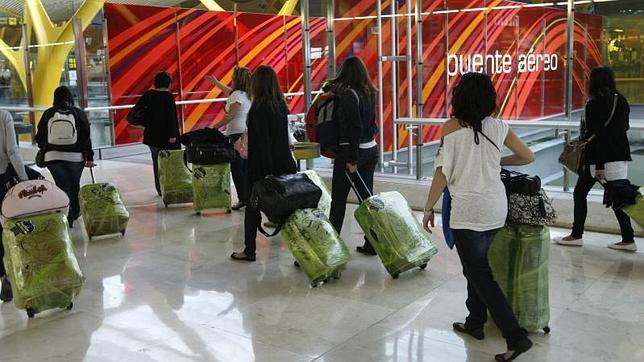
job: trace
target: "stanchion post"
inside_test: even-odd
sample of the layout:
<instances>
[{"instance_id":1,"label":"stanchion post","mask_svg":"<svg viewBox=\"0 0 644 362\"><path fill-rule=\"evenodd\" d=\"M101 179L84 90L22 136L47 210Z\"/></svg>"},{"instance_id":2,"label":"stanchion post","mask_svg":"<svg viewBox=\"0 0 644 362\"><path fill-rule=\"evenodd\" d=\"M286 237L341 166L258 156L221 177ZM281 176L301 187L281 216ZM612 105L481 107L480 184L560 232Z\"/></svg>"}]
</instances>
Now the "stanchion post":
<instances>
[{"instance_id":1,"label":"stanchion post","mask_svg":"<svg viewBox=\"0 0 644 362\"><path fill-rule=\"evenodd\" d=\"M303 79L304 83L304 96L305 114L311 106L312 100L311 68L311 54L310 33L309 0L302 0L300 3L302 30L304 69ZM307 169L313 168L313 160L307 160Z\"/></svg>"},{"instance_id":2,"label":"stanchion post","mask_svg":"<svg viewBox=\"0 0 644 362\"><path fill-rule=\"evenodd\" d=\"M418 118L422 118L423 112L423 60L422 37L422 0L416 0L415 18L416 26L416 79L417 93L416 98L417 102L416 113ZM423 127L420 123L417 128L416 171L416 177L419 181L422 177L422 167L423 169L422 161L423 133Z\"/></svg>"}]
</instances>

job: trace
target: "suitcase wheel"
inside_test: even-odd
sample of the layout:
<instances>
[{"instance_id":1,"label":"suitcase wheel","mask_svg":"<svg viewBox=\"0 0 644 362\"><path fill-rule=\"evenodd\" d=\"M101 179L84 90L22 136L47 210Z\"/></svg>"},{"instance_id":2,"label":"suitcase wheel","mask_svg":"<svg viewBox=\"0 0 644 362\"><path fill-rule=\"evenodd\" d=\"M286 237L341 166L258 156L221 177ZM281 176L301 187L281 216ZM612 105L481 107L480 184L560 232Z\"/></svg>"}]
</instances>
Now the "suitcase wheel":
<instances>
[{"instance_id":1,"label":"suitcase wheel","mask_svg":"<svg viewBox=\"0 0 644 362\"><path fill-rule=\"evenodd\" d=\"M420 270L424 270L426 269L428 264L426 263L423 264L419 266Z\"/></svg>"},{"instance_id":2,"label":"suitcase wheel","mask_svg":"<svg viewBox=\"0 0 644 362\"><path fill-rule=\"evenodd\" d=\"M225 213L227 214L231 214L232 210L231 209L227 209Z\"/></svg>"},{"instance_id":3,"label":"suitcase wheel","mask_svg":"<svg viewBox=\"0 0 644 362\"><path fill-rule=\"evenodd\" d=\"M73 302L69 302L71 303L66 307L66 310L71 310L73 307Z\"/></svg>"},{"instance_id":4,"label":"suitcase wheel","mask_svg":"<svg viewBox=\"0 0 644 362\"><path fill-rule=\"evenodd\" d=\"M122 231L120 232L122 236L124 236L126 232L125 228L124 230L120 230Z\"/></svg>"},{"instance_id":5,"label":"suitcase wheel","mask_svg":"<svg viewBox=\"0 0 644 362\"><path fill-rule=\"evenodd\" d=\"M311 287L313 288L317 288L319 286L319 282L317 281L312 281L310 284Z\"/></svg>"},{"instance_id":6,"label":"suitcase wheel","mask_svg":"<svg viewBox=\"0 0 644 362\"><path fill-rule=\"evenodd\" d=\"M336 279L340 279L341 277L341 272L339 271L337 271L332 274L331 278Z\"/></svg>"},{"instance_id":7,"label":"suitcase wheel","mask_svg":"<svg viewBox=\"0 0 644 362\"><path fill-rule=\"evenodd\" d=\"M543 328L544 333L549 334L551 331L550 327L548 326L547 326Z\"/></svg>"},{"instance_id":8,"label":"suitcase wheel","mask_svg":"<svg viewBox=\"0 0 644 362\"><path fill-rule=\"evenodd\" d=\"M169 204L165 202L164 203L165 208L167 208Z\"/></svg>"},{"instance_id":9,"label":"suitcase wheel","mask_svg":"<svg viewBox=\"0 0 644 362\"><path fill-rule=\"evenodd\" d=\"M201 215L201 213L202 212L198 211L197 210L196 215Z\"/></svg>"},{"instance_id":10,"label":"suitcase wheel","mask_svg":"<svg viewBox=\"0 0 644 362\"><path fill-rule=\"evenodd\" d=\"M27 308L26 311L29 319L30 317L30 319L34 318L35 314L34 310L30 308Z\"/></svg>"},{"instance_id":11,"label":"suitcase wheel","mask_svg":"<svg viewBox=\"0 0 644 362\"><path fill-rule=\"evenodd\" d=\"M399 273L395 273L391 275L393 279L398 279L399 277Z\"/></svg>"},{"instance_id":12,"label":"suitcase wheel","mask_svg":"<svg viewBox=\"0 0 644 362\"><path fill-rule=\"evenodd\" d=\"M300 264L296 261L295 260L293 264L295 268L296 267L299 268L300 266Z\"/></svg>"}]
</instances>

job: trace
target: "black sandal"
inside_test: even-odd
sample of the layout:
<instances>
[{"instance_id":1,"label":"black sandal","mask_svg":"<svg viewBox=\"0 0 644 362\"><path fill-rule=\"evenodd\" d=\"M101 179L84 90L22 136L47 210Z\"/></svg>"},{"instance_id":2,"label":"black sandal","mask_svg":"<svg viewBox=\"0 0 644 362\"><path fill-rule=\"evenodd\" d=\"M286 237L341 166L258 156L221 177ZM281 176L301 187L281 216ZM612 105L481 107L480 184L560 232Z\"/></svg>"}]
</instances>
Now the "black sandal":
<instances>
[{"instance_id":1,"label":"black sandal","mask_svg":"<svg viewBox=\"0 0 644 362\"><path fill-rule=\"evenodd\" d=\"M483 328L475 329L467 329L463 323L456 322L452 324L454 330L458 332L467 334L478 340L483 340L485 337L484 333Z\"/></svg>"},{"instance_id":2,"label":"black sandal","mask_svg":"<svg viewBox=\"0 0 644 362\"><path fill-rule=\"evenodd\" d=\"M506 359L505 354L508 352L495 355L495 360L501 362L507 362L515 360L518 356L527 351L533 346L532 340L525 338L519 342L511 349L512 353L510 357Z\"/></svg>"},{"instance_id":3,"label":"black sandal","mask_svg":"<svg viewBox=\"0 0 644 362\"><path fill-rule=\"evenodd\" d=\"M243 252L235 252L230 255L231 259L239 261L245 261L252 262L256 261L256 257L253 255L254 256L247 255Z\"/></svg>"}]
</instances>

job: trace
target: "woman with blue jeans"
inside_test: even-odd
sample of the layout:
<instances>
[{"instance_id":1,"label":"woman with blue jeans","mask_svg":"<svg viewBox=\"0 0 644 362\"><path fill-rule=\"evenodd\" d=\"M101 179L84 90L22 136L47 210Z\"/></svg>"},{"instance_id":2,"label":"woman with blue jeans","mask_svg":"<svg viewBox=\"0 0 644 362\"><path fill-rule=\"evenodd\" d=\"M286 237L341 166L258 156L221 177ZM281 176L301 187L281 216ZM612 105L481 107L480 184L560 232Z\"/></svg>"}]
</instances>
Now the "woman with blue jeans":
<instances>
[{"instance_id":1,"label":"woman with blue jeans","mask_svg":"<svg viewBox=\"0 0 644 362\"><path fill-rule=\"evenodd\" d=\"M520 327L512 309L494 277L486 255L497 230L504 226L507 214L507 200L504 187L500 178L501 165L523 165L534 161L534 154L509 128L504 122L492 117L496 109L496 91L488 75L477 73L466 73L453 90L452 105L452 118L445 123L442 132L442 142L435 163L435 171L424 213L423 224L428 231L434 226L434 207L446 186L451 195L450 227L453 232L454 240L467 282L467 297L466 304L469 314L464 323L457 322L452 325L455 331L467 334L477 339L484 339L483 327L487 320L488 310L506 340L507 352L494 356L497 361L511 361L531 348L532 342L528 339L526 330ZM510 156L501 157L501 148L504 144L514 153Z\"/></svg>"},{"instance_id":2,"label":"woman with blue jeans","mask_svg":"<svg viewBox=\"0 0 644 362\"><path fill-rule=\"evenodd\" d=\"M80 189L80 180L84 167L94 167L89 121L82 109L75 107L72 92L65 86L60 86L55 90L53 106L45 111L40 120L35 140L41 152L44 152L44 160L57 186L66 192L70 200L68 219L69 225L73 228L73 223L80 215L79 193Z\"/></svg>"}]
</instances>

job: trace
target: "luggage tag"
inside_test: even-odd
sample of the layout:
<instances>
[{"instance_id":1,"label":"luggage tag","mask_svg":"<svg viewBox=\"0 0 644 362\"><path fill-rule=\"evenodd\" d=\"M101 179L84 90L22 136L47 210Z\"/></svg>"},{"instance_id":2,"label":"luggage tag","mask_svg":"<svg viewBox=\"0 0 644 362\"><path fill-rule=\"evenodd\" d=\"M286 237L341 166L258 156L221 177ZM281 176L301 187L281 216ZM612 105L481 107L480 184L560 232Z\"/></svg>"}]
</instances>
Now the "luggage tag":
<instances>
[{"instance_id":1,"label":"luggage tag","mask_svg":"<svg viewBox=\"0 0 644 362\"><path fill-rule=\"evenodd\" d=\"M35 226L30 221L26 221L23 220L16 222L15 226L10 229L10 231L14 233L15 237L21 234L26 235L34 231L35 230Z\"/></svg>"}]
</instances>

